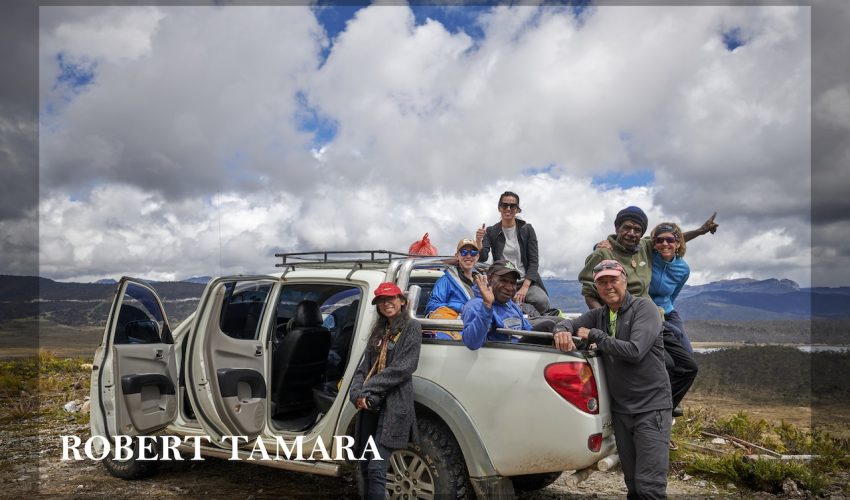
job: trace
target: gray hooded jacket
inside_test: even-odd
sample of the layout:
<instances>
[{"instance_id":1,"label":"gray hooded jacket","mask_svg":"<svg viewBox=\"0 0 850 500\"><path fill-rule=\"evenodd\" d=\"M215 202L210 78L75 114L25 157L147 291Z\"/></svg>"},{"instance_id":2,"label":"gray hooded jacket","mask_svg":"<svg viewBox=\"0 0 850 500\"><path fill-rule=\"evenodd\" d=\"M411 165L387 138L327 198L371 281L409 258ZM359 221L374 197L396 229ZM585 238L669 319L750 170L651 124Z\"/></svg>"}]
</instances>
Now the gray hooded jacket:
<instances>
[{"instance_id":1,"label":"gray hooded jacket","mask_svg":"<svg viewBox=\"0 0 850 500\"><path fill-rule=\"evenodd\" d=\"M650 299L635 297L627 292L618 313L615 336L611 336L609 330L609 306L605 306L591 310L574 319L562 321L555 326L555 331L571 331L574 335L581 326L591 329L587 339L597 345L603 356L608 391L612 400L612 410L617 413L634 414L655 410L672 409L671 387L665 366L661 316L657 307Z\"/></svg>"}]
</instances>

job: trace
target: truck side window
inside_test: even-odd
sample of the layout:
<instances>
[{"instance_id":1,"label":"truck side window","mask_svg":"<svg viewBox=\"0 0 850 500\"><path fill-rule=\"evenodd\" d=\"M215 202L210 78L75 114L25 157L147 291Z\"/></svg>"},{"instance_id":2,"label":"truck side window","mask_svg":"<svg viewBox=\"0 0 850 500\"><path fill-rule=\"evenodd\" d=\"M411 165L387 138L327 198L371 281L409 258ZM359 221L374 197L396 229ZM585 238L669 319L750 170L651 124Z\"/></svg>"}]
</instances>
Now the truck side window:
<instances>
[{"instance_id":1,"label":"truck side window","mask_svg":"<svg viewBox=\"0 0 850 500\"><path fill-rule=\"evenodd\" d=\"M220 322L220 329L228 336L239 339L259 339L259 326L271 286L269 283L246 282L232 282L225 285L225 293L221 310Z\"/></svg>"},{"instance_id":2,"label":"truck side window","mask_svg":"<svg viewBox=\"0 0 850 500\"><path fill-rule=\"evenodd\" d=\"M119 312L113 344L155 344L163 342L161 335L166 326L163 314L152 292L146 288L130 282L125 292Z\"/></svg>"}]
</instances>

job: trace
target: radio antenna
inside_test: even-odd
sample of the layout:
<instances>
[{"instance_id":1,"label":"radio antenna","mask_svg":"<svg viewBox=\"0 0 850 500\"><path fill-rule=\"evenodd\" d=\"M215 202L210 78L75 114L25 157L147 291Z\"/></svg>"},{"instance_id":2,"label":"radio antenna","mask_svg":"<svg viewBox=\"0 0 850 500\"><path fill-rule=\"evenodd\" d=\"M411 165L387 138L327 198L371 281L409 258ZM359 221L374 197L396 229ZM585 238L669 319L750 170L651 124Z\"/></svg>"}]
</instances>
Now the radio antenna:
<instances>
[{"instance_id":1,"label":"radio antenna","mask_svg":"<svg viewBox=\"0 0 850 500\"><path fill-rule=\"evenodd\" d=\"M218 226L219 248L219 276L223 276L222 267L222 248L221 225L220 194L220 190L218 193L219 199L216 204L217 213L218 217Z\"/></svg>"}]
</instances>

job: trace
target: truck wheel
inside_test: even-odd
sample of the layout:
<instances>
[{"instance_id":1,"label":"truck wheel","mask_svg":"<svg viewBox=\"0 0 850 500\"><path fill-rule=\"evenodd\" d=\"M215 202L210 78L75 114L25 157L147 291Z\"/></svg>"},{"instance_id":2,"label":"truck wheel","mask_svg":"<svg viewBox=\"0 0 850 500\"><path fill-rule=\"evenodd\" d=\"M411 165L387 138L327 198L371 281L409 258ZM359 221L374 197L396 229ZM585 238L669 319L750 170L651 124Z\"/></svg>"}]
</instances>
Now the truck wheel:
<instances>
[{"instance_id":1,"label":"truck wheel","mask_svg":"<svg viewBox=\"0 0 850 500\"><path fill-rule=\"evenodd\" d=\"M562 472L554 472L550 473L544 473L514 476L510 478L516 491L534 491L542 489L552 484L561 476Z\"/></svg>"},{"instance_id":2,"label":"truck wheel","mask_svg":"<svg viewBox=\"0 0 850 500\"><path fill-rule=\"evenodd\" d=\"M136 460L139 455L137 448L138 441L133 441L133 455L127 460L116 460L114 450L109 453L102 461L103 465L112 476L127 480L141 479L152 475L158 471L160 464L158 460Z\"/></svg>"},{"instance_id":3,"label":"truck wheel","mask_svg":"<svg viewBox=\"0 0 850 500\"><path fill-rule=\"evenodd\" d=\"M388 461L387 480L387 491L389 498L444 498L463 499L474 498L464 461L458 445L448 428L441 423L430 419L423 418L418 419L419 445L409 444L406 449L395 450Z\"/></svg>"}]
</instances>

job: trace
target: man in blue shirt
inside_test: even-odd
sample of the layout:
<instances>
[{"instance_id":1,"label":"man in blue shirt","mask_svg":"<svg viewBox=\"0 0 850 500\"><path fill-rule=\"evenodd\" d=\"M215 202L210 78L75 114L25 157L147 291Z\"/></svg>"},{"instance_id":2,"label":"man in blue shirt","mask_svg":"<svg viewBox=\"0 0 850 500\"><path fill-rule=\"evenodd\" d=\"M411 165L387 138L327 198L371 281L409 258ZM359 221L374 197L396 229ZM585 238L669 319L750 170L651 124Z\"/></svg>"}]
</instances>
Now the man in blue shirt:
<instances>
[{"instance_id":1,"label":"man in blue shirt","mask_svg":"<svg viewBox=\"0 0 850 500\"><path fill-rule=\"evenodd\" d=\"M510 261L498 260L491 265L486 276L482 274L475 275L476 284L473 288L474 297L464 305L461 316L464 324L462 332L462 341L470 350L476 350L483 346L486 341L494 341L517 342L516 338L509 335L496 332L497 328L531 331L532 327L523 315L522 310L512 299L516 292L516 285L521 274ZM568 345L564 345L561 349L566 351L575 349L570 338Z\"/></svg>"}]
</instances>

